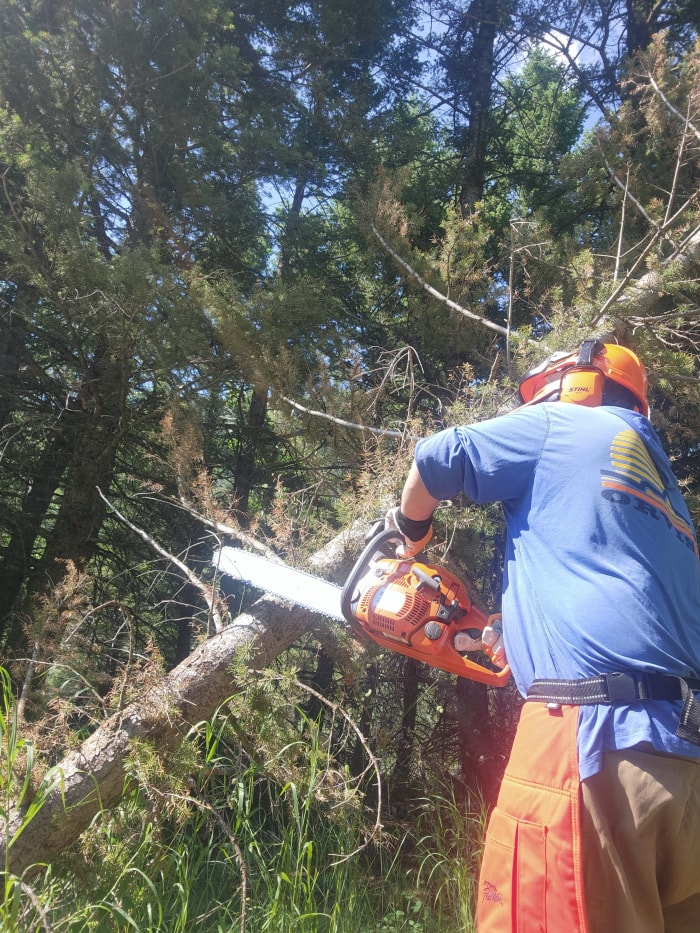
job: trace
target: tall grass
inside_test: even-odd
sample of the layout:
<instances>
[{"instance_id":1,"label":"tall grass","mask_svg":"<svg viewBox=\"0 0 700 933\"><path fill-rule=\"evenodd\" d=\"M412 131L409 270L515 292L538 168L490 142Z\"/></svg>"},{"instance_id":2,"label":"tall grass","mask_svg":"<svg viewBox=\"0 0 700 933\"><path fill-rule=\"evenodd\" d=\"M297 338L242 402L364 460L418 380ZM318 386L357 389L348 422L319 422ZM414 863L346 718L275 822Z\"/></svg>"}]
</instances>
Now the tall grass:
<instances>
[{"instance_id":1,"label":"tall grass","mask_svg":"<svg viewBox=\"0 0 700 933\"><path fill-rule=\"evenodd\" d=\"M416 819L408 826L386 826L379 838L374 832L373 819L357 785L332 754L332 736L298 706L271 704L250 744L264 755L243 755L229 706L191 732L180 756L164 761L154 750L141 747L135 751L133 772L139 782L110 814L101 814L79 844L53 865L16 880L5 871L0 908L0 931L11 933L30 931L138 931L144 933L360 933L463 933L471 928L471 900L480 829L480 815L465 814L448 788L416 802ZM34 763L14 716L9 680L0 674L2 691L2 808L29 792Z\"/></svg>"},{"instance_id":2,"label":"tall grass","mask_svg":"<svg viewBox=\"0 0 700 933\"><path fill-rule=\"evenodd\" d=\"M46 915L35 889L26 881L11 874L8 869L8 861L12 847L43 806L51 789L60 779L60 774L51 771L40 780L35 773L34 744L22 736L10 678L6 670L0 667L0 829L4 837L5 862L0 873L2 896L0 900L0 929L5 933L23 933L27 928L24 924L24 912L28 903L42 926L46 926ZM22 814L19 822L9 820L13 811Z\"/></svg>"},{"instance_id":3,"label":"tall grass","mask_svg":"<svg viewBox=\"0 0 700 933\"><path fill-rule=\"evenodd\" d=\"M450 918L457 918L462 933L471 933L476 929L474 920L478 883L478 873L487 821L487 808L482 799L469 794L463 794L463 800L458 800L456 791L461 785L444 781L442 788L436 788L431 795L420 800L419 817L417 821L418 836L417 853L419 859L418 878L434 894L436 906Z\"/></svg>"}]
</instances>

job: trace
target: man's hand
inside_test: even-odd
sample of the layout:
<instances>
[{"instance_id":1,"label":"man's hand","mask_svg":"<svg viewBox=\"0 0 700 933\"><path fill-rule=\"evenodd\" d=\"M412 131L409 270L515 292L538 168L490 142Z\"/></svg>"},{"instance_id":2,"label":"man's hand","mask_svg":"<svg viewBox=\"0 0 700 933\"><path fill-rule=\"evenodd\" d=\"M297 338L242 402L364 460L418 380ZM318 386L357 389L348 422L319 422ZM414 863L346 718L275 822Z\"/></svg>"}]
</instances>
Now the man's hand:
<instances>
[{"instance_id":1,"label":"man's hand","mask_svg":"<svg viewBox=\"0 0 700 933\"><path fill-rule=\"evenodd\" d=\"M507 661L503 639L502 630L502 623L499 619L495 619L492 626L485 626L482 632L482 643L484 654L498 667L502 669L507 665Z\"/></svg>"},{"instance_id":2,"label":"man's hand","mask_svg":"<svg viewBox=\"0 0 700 933\"><path fill-rule=\"evenodd\" d=\"M398 557L409 559L420 553L432 537L432 516L424 521L415 521L405 517L398 506L388 511L385 517L385 529L398 531L406 543L397 547L396 552Z\"/></svg>"}]
</instances>

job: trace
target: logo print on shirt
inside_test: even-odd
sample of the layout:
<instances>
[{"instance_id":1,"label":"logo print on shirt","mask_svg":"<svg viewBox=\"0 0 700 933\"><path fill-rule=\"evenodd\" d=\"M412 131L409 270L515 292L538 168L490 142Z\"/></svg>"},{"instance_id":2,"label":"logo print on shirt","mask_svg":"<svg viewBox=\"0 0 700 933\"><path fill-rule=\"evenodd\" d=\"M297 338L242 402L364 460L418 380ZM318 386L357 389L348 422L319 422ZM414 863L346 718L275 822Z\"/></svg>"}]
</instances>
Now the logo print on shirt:
<instances>
[{"instance_id":1,"label":"logo print on shirt","mask_svg":"<svg viewBox=\"0 0 700 933\"><path fill-rule=\"evenodd\" d=\"M637 510L658 519L663 518L670 529L674 530L681 540L695 550L695 540L693 530L685 518L674 509L670 497L642 439L633 429L626 429L616 435L611 445L610 452L612 470L601 470L603 494L607 500L625 505L633 502Z\"/></svg>"}]
</instances>

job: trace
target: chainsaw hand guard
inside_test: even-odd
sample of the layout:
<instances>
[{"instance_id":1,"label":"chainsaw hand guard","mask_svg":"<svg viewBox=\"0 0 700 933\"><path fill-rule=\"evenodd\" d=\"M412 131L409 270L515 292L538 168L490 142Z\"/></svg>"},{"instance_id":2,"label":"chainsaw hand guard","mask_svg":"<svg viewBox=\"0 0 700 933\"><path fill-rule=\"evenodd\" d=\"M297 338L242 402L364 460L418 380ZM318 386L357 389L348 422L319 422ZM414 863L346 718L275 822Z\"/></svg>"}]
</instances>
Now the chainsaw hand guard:
<instances>
[{"instance_id":1,"label":"chainsaw hand guard","mask_svg":"<svg viewBox=\"0 0 700 933\"><path fill-rule=\"evenodd\" d=\"M422 661L432 666L469 679L494 686L504 686L510 676L509 666L497 671L482 653L481 632L499 616L488 616L471 603L464 584L447 570L410 559L396 557L396 546L404 543L399 531L388 529L380 532L369 543L356 563L342 591L341 598L342 614L353 630L364 639L368 638L380 646Z\"/></svg>"}]
</instances>

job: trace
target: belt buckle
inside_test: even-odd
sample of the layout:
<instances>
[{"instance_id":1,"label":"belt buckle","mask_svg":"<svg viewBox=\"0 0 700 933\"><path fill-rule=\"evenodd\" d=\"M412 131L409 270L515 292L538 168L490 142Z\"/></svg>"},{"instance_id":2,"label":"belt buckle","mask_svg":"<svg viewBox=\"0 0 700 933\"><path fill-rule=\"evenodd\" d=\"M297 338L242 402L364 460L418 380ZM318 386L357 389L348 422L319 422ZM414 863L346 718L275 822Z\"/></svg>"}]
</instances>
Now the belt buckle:
<instances>
[{"instance_id":1,"label":"belt buckle","mask_svg":"<svg viewBox=\"0 0 700 933\"><path fill-rule=\"evenodd\" d=\"M608 695L609 703L622 702L635 702L642 698L639 694L638 689L638 681L635 674L623 672L618 672L606 675L606 684Z\"/></svg>"}]
</instances>

